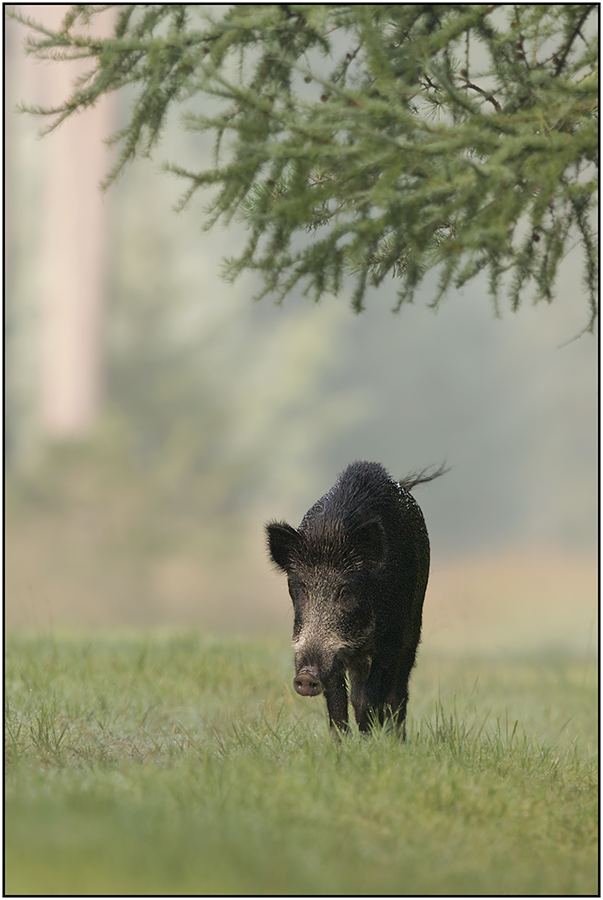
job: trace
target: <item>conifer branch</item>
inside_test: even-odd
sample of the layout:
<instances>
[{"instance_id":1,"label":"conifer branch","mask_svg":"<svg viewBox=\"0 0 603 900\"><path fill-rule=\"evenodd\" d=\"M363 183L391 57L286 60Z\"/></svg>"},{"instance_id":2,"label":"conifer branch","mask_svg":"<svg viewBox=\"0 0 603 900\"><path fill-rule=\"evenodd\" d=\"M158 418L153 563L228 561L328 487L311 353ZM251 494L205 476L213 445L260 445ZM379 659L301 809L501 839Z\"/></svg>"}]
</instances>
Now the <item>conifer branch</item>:
<instances>
[{"instance_id":1,"label":"conifer branch","mask_svg":"<svg viewBox=\"0 0 603 900\"><path fill-rule=\"evenodd\" d=\"M428 271L439 266L440 276L434 306L447 291L487 271L496 314L501 310L501 289L508 289L511 309L517 309L528 286L544 299L551 300L561 260L577 239L582 249L590 331L597 313L597 241L592 222L597 200L598 133L598 57L595 44L597 5L351 5L238 4L209 13L196 5L118 5L112 36L102 39L89 35L86 25L110 6L75 5L55 33L20 13L13 14L29 31L25 51L62 65L72 59L90 59L91 67L61 105L27 110L48 119L47 132L106 93L128 88L134 93L129 122L107 141L119 145L120 157L105 181L108 187L132 160L156 151L169 110L183 105L185 128L214 136L214 160L199 172L171 163L164 167L188 184L177 208L184 208L198 189L214 188L205 226L239 220L248 227L248 242L240 257L227 263L229 279L250 268L263 277L263 292L281 298L296 285L315 299L350 282L353 309L363 309L367 290L390 274L399 280L398 305L410 301ZM213 100L214 112L186 109L196 96ZM472 56L480 45L480 70Z\"/></svg>"}]
</instances>

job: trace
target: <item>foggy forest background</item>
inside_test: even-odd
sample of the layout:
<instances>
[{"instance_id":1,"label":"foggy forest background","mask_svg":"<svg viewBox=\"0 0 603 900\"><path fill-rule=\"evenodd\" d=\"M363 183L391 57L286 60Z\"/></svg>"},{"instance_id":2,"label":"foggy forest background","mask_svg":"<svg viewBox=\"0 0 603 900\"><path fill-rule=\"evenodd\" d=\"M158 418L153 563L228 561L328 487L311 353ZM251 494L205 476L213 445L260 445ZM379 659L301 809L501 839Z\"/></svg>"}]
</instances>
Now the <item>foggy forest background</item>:
<instances>
[{"instance_id":1,"label":"foggy forest background","mask_svg":"<svg viewBox=\"0 0 603 900\"><path fill-rule=\"evenodd\" d=\"M164 158L191 165L211 149L199 137L183 131L174 115L157 158L138 162L104 195L97 187L114 158L101 143L124 119L128 97L113 97L39 141L40 121L14 112L17 101L44 102L65 96L70 78L62 66L36 63L22 55L22 29L9 21L6 30L6 616L8 627L163 626L234 632L271 631L288 638L292 615L284 583L270 568L264 548L263 522L274 517L298 524L307 508L331 486L338 473L353 459L379 460L396 477L446 460L451 472L415 493L425 515L432 545L432 574L425 605L424 640L426 647L492 649L560 645L586 653L591 645L596 613L597 507L597 344L590 334L571 340L586 324L579 269L571 254L565 262L555 301L495 315L485 289L476 281L432 312L429 282L413 305L394 315L395 283L369 294L366 312L354 317L345 296L315 305L295 293L280 306L251 300L258 287L248 273L232 285L220 279L221 259L244 243L238 225L201 235L204 201L199 197L183 215L172 212L182 186L159 169ZM63 7L29 7L30 15L62 17ZM86 316L77 302L86 296Z\"/></svg>"}]
</instances>

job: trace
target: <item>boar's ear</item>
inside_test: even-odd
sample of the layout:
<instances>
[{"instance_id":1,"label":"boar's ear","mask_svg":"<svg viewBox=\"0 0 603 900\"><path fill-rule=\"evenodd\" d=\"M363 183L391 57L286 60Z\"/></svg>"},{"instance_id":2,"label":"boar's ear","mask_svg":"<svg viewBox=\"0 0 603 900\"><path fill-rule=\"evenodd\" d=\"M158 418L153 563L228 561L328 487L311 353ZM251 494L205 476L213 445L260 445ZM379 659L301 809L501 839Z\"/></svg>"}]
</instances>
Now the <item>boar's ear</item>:
<instances>
[{"instance_id":1,"label":"boar's ear","mask_svg":"<svg viewBox=\"0 0 603 900\"><path fill-rule=\"evenodd\" d=\"M385 538L382 526L379 521L375 520L364 524L355 529L350 536L351 542L355 550L367 566L372 569L379 567L385 560L386 551Z\"/></svg>"},{"instance_id":2,"label":"boar's ear","mask_svg":"<svg viewBox=\"0 0 603 900\"><path fill-rule=\"evenodd\" d=\"M300 540L300 533L285 522L273 522L266 525L269 553L272 560L279 568L286 572L290 569L292 555Z\"/></svg>"}]
</instances>

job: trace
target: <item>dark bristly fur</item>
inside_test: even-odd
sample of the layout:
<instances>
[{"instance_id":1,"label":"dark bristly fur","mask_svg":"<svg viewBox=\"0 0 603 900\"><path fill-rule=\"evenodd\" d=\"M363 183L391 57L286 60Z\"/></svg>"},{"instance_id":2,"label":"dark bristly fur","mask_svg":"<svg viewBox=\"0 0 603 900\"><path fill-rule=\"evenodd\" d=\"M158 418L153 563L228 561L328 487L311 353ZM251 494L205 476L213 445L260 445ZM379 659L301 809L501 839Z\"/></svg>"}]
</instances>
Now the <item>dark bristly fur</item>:
<instances>
[{"instance_id":1,"label":"dark bristly fur","mask_svg":"<svg viewBox=\"0 0 603 900\"><path fill-rule=\"evenodd\" d=\"M359 729L367 732L374 722L389 722L404 734L409 679L420 638L423 602L429 573L429 541L421 510L409 492L414 486L434 480L448 470L443 466L430 473L427 468L396 483L379 463L356 462L348 466L331 489L306 514L297 530L282 521L267 524L270 557L288 577L289 589L294 606L295 688L300 694L313 696L324 691L331 727L346 731L348 722L347 672L350 684L350 697Z\"/></svg>"}]
</instances>

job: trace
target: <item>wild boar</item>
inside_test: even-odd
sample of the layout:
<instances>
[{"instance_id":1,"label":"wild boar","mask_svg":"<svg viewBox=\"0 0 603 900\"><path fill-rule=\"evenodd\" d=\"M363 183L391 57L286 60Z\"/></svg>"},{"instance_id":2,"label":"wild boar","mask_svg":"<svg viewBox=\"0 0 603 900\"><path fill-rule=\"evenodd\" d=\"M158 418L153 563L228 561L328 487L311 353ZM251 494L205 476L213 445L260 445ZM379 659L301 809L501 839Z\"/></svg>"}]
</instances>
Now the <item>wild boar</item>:
<instances>
[{"instance_id":1,"label":"wild boar","mask_svg":"<svg viewBox=\"0 0 603 900\"><path fill-rule=\"evenodd\" d=\"M430 474L425 470L396 483L378 462L354 462L341 474L333 487L306 514L297 530L285 522L271 522L266 526L270 558L286 574L294 611L293 641L295 652L294 690L305 697L325 693L330 726L340 732L348 729L348 689L345 676L349 676L350 698L359 730L366 733L376 722L395 728L404 739L409 679L420 640L423 602L429 574L430 547L423 515L409 490L444 474L444 465Z\"/></svg>"}]
</instances>

